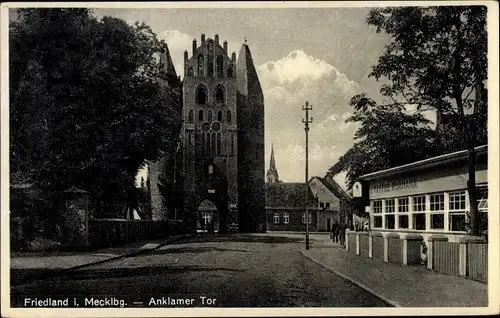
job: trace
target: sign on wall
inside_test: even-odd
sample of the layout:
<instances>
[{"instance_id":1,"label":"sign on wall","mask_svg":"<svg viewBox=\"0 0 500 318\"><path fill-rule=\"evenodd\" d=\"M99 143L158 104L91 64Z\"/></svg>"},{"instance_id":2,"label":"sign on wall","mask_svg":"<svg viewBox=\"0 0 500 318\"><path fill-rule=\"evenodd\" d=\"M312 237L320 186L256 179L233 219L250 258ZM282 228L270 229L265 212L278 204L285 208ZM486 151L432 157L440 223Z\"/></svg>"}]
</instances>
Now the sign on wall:
<instances>
[{"instance_id":1,"label":"sign on wall","mask_svg":"<svg viewBox=\"0 0 500 318\"><path fill-rule=\"evenodd\" d=\"M361 182L357 181L359 182L355 182L352 189L353 197L356 198L362 197L362 186Z\"/></svg>"},{"instance_id":2,"label":"sign on wall","mask_svg":"<svg viewBox=\"0 0 500 318\"><path fill-rule=\"evenodd\" d=\"M408 189L417 188L418 184L416 179L403 179L399 180L396 180L379 183L375 184L371 187L370 192L374 193L387 192L395 191L404 189Z\"/></svg>"}]
</instances>

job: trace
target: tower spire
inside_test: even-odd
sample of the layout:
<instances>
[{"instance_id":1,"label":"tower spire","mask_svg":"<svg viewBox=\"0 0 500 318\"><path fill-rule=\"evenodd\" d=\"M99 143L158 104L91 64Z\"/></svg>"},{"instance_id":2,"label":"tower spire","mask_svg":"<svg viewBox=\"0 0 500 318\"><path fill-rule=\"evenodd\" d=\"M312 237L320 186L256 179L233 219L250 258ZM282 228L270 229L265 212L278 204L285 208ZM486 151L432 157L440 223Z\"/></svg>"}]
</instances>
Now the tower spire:
<instances>
[{"instance_id":1,"label":"tower spire","mask_svg":"<svg viewBox=\"0 0 500 318\"><path fill-rule=\"evenodd\" d=\"M267 173L267 182L270 183L279 183L279 178L275 162L274 152L274 148L272 143L272 145L270 161L269 169Z\"/></svg>"}]
</instances>

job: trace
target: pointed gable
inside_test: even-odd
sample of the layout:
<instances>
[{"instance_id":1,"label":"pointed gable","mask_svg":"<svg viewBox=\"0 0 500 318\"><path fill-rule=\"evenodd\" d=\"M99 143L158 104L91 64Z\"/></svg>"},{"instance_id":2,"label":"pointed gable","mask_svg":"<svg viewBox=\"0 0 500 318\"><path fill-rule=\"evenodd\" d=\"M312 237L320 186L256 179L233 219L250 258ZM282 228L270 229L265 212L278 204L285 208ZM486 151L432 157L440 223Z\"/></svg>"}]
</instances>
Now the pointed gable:
<instances>
[{"instance_id":1,"label":"pointed gable","mask_svg":"<svg viewBox=\"0 0 500 318\"><path fill-rule=\"evenodd\" d=\"M171 57L168 46L165 42L165 44L160 55L160 73L164 73L163 74L173 78L177 79L178 77L175 70L174 64Z\"/></svg>"},{"instance_id":2,"label":"pointed gable","mask_svg":"<svg viewBox=\"0 0 500 318\"><path fill-rule=\"evenodd\" d=\"M237 65L237 91L242 95L247 97L251 95L253 99L258 98L261 99L254 101L258 103L263 103L263 95L260 83L248 45L243 44L240 50Z\"/></svg>"}]
</instances>

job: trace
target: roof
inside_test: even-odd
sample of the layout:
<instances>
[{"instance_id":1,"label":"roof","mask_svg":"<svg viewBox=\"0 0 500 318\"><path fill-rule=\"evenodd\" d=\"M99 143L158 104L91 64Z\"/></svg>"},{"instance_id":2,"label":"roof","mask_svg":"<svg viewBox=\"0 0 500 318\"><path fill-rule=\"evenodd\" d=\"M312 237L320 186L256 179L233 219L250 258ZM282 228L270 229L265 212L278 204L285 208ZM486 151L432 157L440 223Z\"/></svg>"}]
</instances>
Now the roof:
<instances>
[{"instance_id":1,"label":"roof","mask_svg":"<svg viewBox=\"0 0 500 318\"><path fill-rule=\"evenodd\" d=\"M309 196L309 207L316 207L316 203L315 198L312 192L308 186L304 183L266 183L265 186L266 208L303 208L305 203L306 195L306 188Z\"/></svg>"},{"instance_id":2,"label":"roof","mask_svg":"<svg viewBox=\"0 0 500 318\"><path fill-rule=\"evenodd\" d=\"M361 176L357 179L364 180L370 180L374 179L388 176L405 172L421 170L430 168L453 162L457 162L468 158L468 150L462 150L455 152L451 153L426 159L403 165L383 170L378 171ZM487 145L475 147L477 155L487 154Z\"/></svg>"},{"instance_id":3,"label":"roof","mask_svg":"<svg viewBox=\"0 0 500 318\"><path fill-rule=\"evenodd\" d=\"M162 47L162 52L160 56L160 68L162 72L175 78L177 78L177 73L176 75L175 67L170 54L169 49L167 44L165 43L163 49Z\"/></svg>"},{"instance_id":4,"label":"roof","mask_svg":"<svg viewBox=\"0 0 500 318\"><path fill-rule=\"evenodd\" d=\"M352 199L350 195L333 179L332 175L327 173L328 174L323 178L316 176L312 178L317 178L324 186L328 188L328 190L332 192L338 199L342 199L343 198L350 201Z\"/></svg>"}]
</instances>

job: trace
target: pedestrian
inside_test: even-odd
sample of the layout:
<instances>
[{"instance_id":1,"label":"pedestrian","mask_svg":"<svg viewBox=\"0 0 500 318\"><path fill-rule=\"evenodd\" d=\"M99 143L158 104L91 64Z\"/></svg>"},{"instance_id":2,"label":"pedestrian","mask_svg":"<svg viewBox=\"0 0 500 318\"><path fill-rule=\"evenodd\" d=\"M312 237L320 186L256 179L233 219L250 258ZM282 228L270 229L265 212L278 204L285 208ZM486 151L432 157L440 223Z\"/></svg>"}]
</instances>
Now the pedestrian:
<instances>
[{"instance_id":1,"label":"pedestrian","mask_svg":"<svg viewBox=\"0 0 500 318\"><path fill-rule=\"evenodd\" d=\"M331 231L333 243L338 243L338 227L339 225L337 221L335 221L332 225Z\"/></svg>"},{"instance_id":2,"label":"pedestrian","mask_svg":"<svg viewBox=\"0 0 500 318\"><path fill-rule=\"evenodd\" d=\"M345 237L347 226L343 221L342 223L340 223L338 232L340 243L343 246L345 246Z\"/></svg>"}]
</instances>

